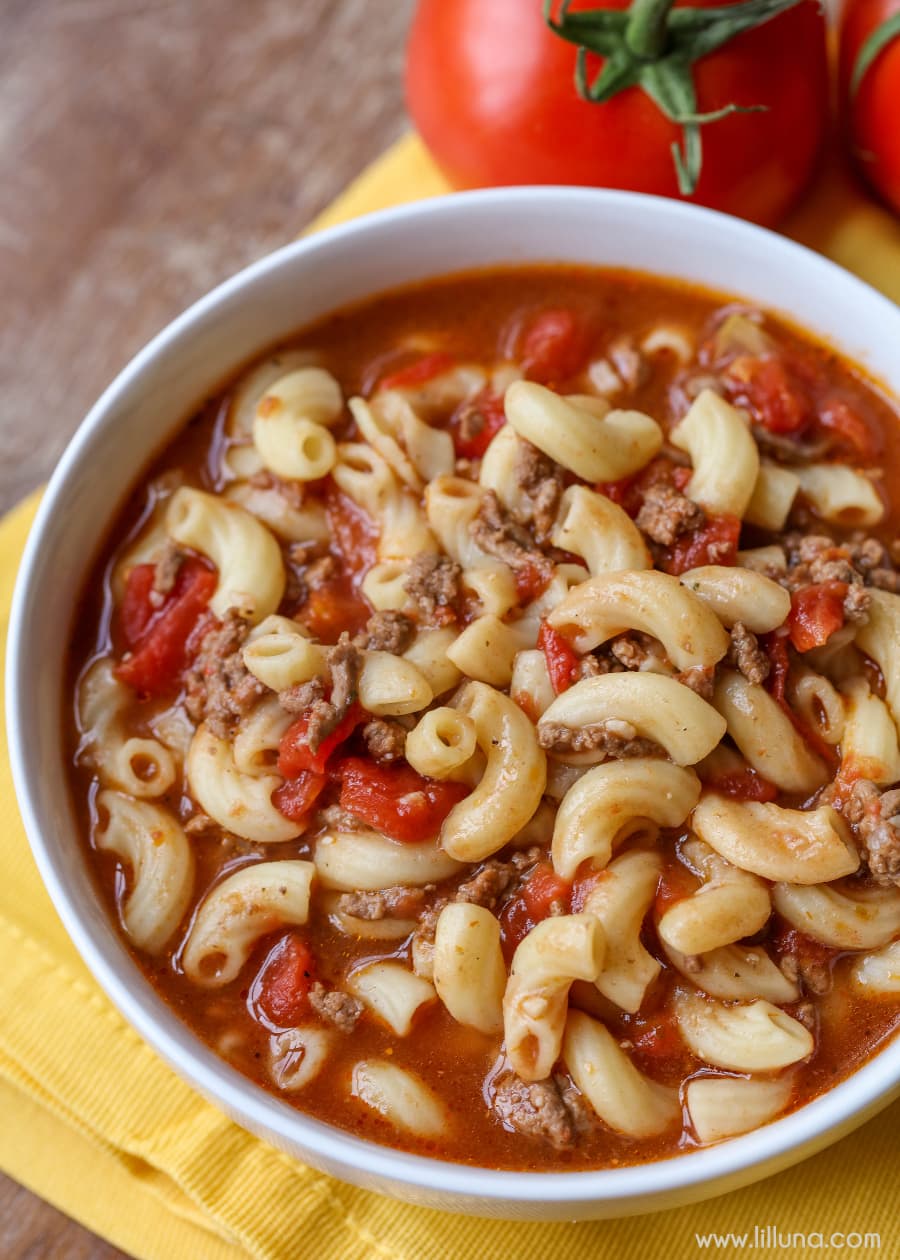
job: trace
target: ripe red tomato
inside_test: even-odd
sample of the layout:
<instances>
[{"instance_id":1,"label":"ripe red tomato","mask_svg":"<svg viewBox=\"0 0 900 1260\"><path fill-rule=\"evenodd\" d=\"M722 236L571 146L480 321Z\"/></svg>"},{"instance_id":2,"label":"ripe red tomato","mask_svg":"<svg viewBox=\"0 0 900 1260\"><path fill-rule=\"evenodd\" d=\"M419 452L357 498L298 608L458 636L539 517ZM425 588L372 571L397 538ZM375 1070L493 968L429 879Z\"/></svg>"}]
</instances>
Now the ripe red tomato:
<instances>
[{"instance_id":1,"label":"ripe red tomato","mask_svg":"<svg viewBox=\"0 0 900 1260\"><path fill-rule=\"evenodd\" d=\"M900 212L900 128L897 121L900 113L900 0L847 0L841 19L839 70L845 123L853 151L860 171L894 210ZM864 62L867 45L869 50L879 49L865 67ZM868 44L880 30L886 42ZM854 73L860 76L854 84Z\"/></svg>"},{"instance_id":2,"label":"ripe red tomato","mask_svg":"<svg viewBox=\"0 0 900 1260\"><path fill-rule=\"evenodd\" d=\"M575 88L576 48L549 29L537 0L420 0L408 43L406 82L408 107L421 136L452 183L464 187L531 183L597 185L679 197L671 146L683 143L682 128L668 119L644 91L632 85L602 104L585 101ZM766 224L776 223L795 202L813 170L828 118L828 84L824 19L816 0L804 0L757 28L743 32L695 62L693 69L698 113L733 105L766 107L765 111L735 113L700 128L704 162L692 200ZM571 0L571 16L588 9L627 9L626 0ZM591 51L586 58L587 79L592 83L605 60ZM720 0L692 0L700 8L718 7Z\"/></svg>"}]
</instances>

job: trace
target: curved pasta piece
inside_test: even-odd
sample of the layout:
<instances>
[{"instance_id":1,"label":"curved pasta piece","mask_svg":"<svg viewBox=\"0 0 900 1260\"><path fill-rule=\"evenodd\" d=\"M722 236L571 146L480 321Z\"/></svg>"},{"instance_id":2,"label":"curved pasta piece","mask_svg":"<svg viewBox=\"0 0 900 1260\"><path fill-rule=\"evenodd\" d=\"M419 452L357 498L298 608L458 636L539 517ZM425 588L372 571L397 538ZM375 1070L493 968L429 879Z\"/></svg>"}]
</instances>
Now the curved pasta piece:
<instances>
[{"instance_id":1,"label":"curved pasta piece","mask_svg":"<svg viewBox=\"0 0 900 1260\"><path fill-rule=\"evenodd\" d=\"M423 673L409 660L386 651L370 650L365 653L358 684L360 704L370 713L380 716L400 716L421 711L427 707L434 698L432 688Z\"/></svg>"},{"instance_id":2,"label":"curved pasta piece","mask_svg":"<svg viewBox=\"0 0 900 1260\"><path fill-rule=\"evenodd\" d=\"M523 828L538 808L546 785L546 757L538 743L534 726L511 699L483 683L474 681L467 684L459 696L455 707L475 724L477 742L486 759L485 772L472 793L453 808L445 820L441 832L441 844L446 853L462 862L477 862L499 850Z\"/></svg>"},{"instance_id":3,"label":"curved pasta piece","mask_svg":"<svg viewBox=\"0 0 900 1260\"><path fill-rule=\"evenodd\" d=\"M218 584L208 606L221 619L230 608L237 608L253 625L277 610L285 589L285 573L280 549L273 535L249 512L222 498L190 487L182 486L172 496L166 510L166 528L172 540L206 555L218 569Z\"/></svg>"},{"instance_id":4,"label":"curved pasta piece","mask_svg":"<svg viewBox=\"0 0 900 1260\"><path fill-rule=\"evenodd\" d=\"M626 630L638 630L650 634L661 642L671 663L681 671L696 666L713 667L728 651L729 638L716 615L675 577L653 570L635 570L600 574L575 587L547 618L551 626L570 641L577 652L584 654Z\"/></svg>"},{"instance_id":5,"label":"curved pasta piece","mask_svg":"<svg viewBox=\"0 0 900 1260\"><path fill-rule=\"evenodd\" d=\"M843 889L836 887L810 887L779 883L773 888L773 903L777 911L795 928L816 940L833 948L844 949L878 949L900 934L900 890L895 888Z\"/></svg>"},{"instance_id":6,"label":"curved pasta piece","mask_svg":"<svg viewBox=\"0 0 900 1260\"><path fill-rule=\"evenodd\" d=\"M384 1060L372 1059L358 1062L352 1072L351 1094L398 1128L423 1138L436 1138L447 1132L449 1125L449 1118L442 1104L416 1075Z\"/></svg>"},{"instance_id":7,"label":"curved pasta piece","mask_svg":"<svg viewBox=\"0 0 900 1260\"><path fill-rule=\"evenodd\" d=\"M281 843L295 838L303 829L281 814L272 802L272 792L284 782L280 776L273 774L246 774L237 769L232 748L227 741L218 739L203 722L198 728L191 743L186 764L186 775L191 794L206 814L226 830L245 839L262 844Z\"/></svg>"},{"instance_id":8,"label":"curved pasta piece","mask_svg":"<svg viewBox=\"0 0 900 1260\"><path fill-rule=\"evenodd\" d=\"M840 689L845 709L845 719L841 749L842 757L840 777L849 783L858 778L865 778L882 787L900 781L900 748L897 730L886 705L869 687L864 677L857 676L842 683Z\"/></svg>"},{"instance_id":9,"label":"curved pasta piece","mask_svg":"<svg viewBox=\"0 0 900 1260\"><path fill-rule=\"evenodd\" d=\"M743 515L745 522L773 532L783 530L801 482L795 472L782 466L761 460L758 476L749 502Z\"/></svg>"},{"instance_id":10,"label":"curved pasta piece","mask_svg":"<svg viewBox=\"0 0 900 1260\"><path fill-rule=\"evenodd\" d=\"M374 831L348 831L322 834L317 840L314 860L321 884L326 888L342 891L374 891L396 885L422 886L431 883L438 883L459 872L463 865L441 850L437 842L401 843Z\"/></svg>"},{"instance_id":11,"label":"curved pasta piece","mask_svg":"<svg viewBox=\"0 0 900 1260\"><path fill-rule=\"evenodd\" d=\"M258 401L253 422L253 441L263 465L278 476L289 480L312 481L324 476L332 469L337 457L336 444L327 427L335 421L343 410L343 399L339 385L331 374L318 367L308 367L296 370L276 380Z\"/></svg>"},{"instance_id":12,"label":"curved pasta piece","mask_svg":"<svg viewBox=\"0 0 900 1260\"><path fill-rule=\"evenodd\" d=\"M294 720L294 716L281 707L275 695L262 698L239 724L232 743L232 753L236 770L242 774L256 776L270 774L276 759L282 738Z\"/></svg>"},{"instance_id":13,"label":"curved pasta piece","mask_svg":"<svg viewBox=\"0 0 900 1260\"><path fill-rule=\"evenodd\" d=\"M325 677L328 671L327 658L322 647L305 637L297 626L296 630L278 630L252 637L242 649L242 658L245 666L258 680L273 691L279 692L317 677Z\"/></svg>"},{"instance_id":14,"label":"curved pasta piece","mask_svg":"<svg viewBox=\"0 0 900 1260\"><path fill-rule=\"evenodd\" d=\"M725 1006L697 994L681 991L675 995L674 1006L681 1034L696 1057L715 1066L738 1071L755 1072L775 1071L807 1058L815 1048L813 1036L804 1025L768 1001L760 1000L737 1006Z\"/></svg>"},{"instance_id":15,"label":"curved pasta piece","mask_svg":"<svg viewBox=\"0 0 900 1260\"><path fill-rule=\"evenodd\" d=\"M592 914L556 915L539 923L527 933L515 951L503 999L503 1013L506 1049L513 1070L525 1081L543 1080L549 1075L560 1052L565 1027L569 988L575 979L595 981L602 968L605 955L604 935L599 922Z\"/></svg>"},{"instance_id":16,"label":"curved pasta piece","mask_svg":"<svg viewBox=\"0 0 900 1260\"><path fill-rule=\"evenodd\" d=\"M685 854L699 869L703 884L699 889L669 906L657 922L657 931L663 942L684 955L700 955L753 935L764 927L771 914L771 901L769 887L762 879L731 864L701 842L689 840L685 846Z\"/></svg>"},{"instance_id":17,"label":"curved pasta piece","mask_svg":"<svg viewBox=\"0 0 900 1260\"><path fill-rule=\"evenodd\" d=\"M633 1138L648 1138L663 1132L678 1122L680 1114L677 1092L646 1077L638 1070L602 1023L577 1010L571 1010L568 1015L562 1049L563 1058L573 1080L596 1114L612 1129Z\"/></svg>"},{"instance_id":18,"label":"curved pasta piece","mask_svg":"<svg viewBox=\"0 0 900 1260\"><path fill-rule=\"evenodd\" d=\"M563 879L571 881L582 862L590 858L595 868L606 867L616 844L637 833L650 832L654 837L658 827L675 827L682 823L697 803L701 788L700 781L692 771L656 758L632 758L607 762L588 770L567 792L560 805L553 832L552 859L555 870Z\"/></svg>"},{"instance_id":19,"label":"curved pasta piece","mask_svg":"<svg viewBox=\"0 0 900 1260\"><path fill-rule=\"evenodd\" d=\"M735 670L722 670L715 686L713 702L726 721L729 734L749 764L761 775L783 791L810 794L828 779L828 771L821 759L813 754L778 702L759 684L752 683L742 674Z\"/></svg>"},{"instance_id":20,"label":"curved pasta piece","mask_svg":"<svg viewBox=\"0 0 900 1260\"><path fill-rule=\"evenodd\" d=\"M425 483L439 476L452 474L455 467L455 451L451 435L446 429L433 427L421 419L409 395L400 390L386 389L379 391L370 403L371 410L381 431L397 440L417 473Z\"/></svg>"},{"instance_id":21,"label":"curved pasta piece","mask_svg":"<svg viewBox=\"0 0 900 1260\"><path fill-rule=\"evenodd\" d=\"M338 460L331 474L342 491L367 513L379 527L377 554L379 562L406 561L418 553L435 553L439 548L427 521L417 493L413 493L401 485L388 463L371 447L363 443L343 443L338 446Z\"/></svg>"},{"instance_id":22,"label":"curved pasta piece","mask_svg":"<svg viewBox=\"0 0 900 1260\"><path fill-rule=\"evenodd\" d=\"M271 385L288 374L315 364L318 356L307 350L284 349L276 352L244 373L238 381L233 392L226 425L226 434L233 442L248 443L252 440L253 421L258 403ZM226 453L225 463L228 467L231 463L229 456L235 453L234 449ZM250 472L260 471L258 462Z\"/></svg>"},{"instance_id":23,"label":"curved pasta piece","mask_svg":"<svg viewBox=\"0 0 900 1260\"><path fill-rule=\"evenodd\" d=\"M733 566L706 565L689 570L679 575L679 581L708 606L728 629L740 622L755 634L767 633L782 625L790 612L791 604L790 595L786 589L771 579L751 569Z\"/></svg>"},{"instance_id":24,"label":"curved pasta piece","mask_svg":"<svg viewBox=\"0 0 900 1260\"><path fill-rule=\"evenodd\" d=\"M733 864L765 879L809 885L827 882L853 873L859 866L859 857L843 819L829 805L806 811L786 809L772 803L738 802L715 793L705 793L693 813L691 825L700 838Z\"/></svg>"},{"instance_id":25,"label":"curved pasta piece","mask_svg":"<svg viewBox=\"0 0 900 1260\"><path fill-rule=\"evenodd\" d=\"M845 718L843 705L835 687L827 677L801 665L793 671L787 685L787 696L793 708L809 727L818 734L825 743L834 746L842 741Z\"/></svg>"},{"instance_id":26,"label":"curved pasta piece","mask_svg":"<svg viewBox=\"0 0 900 1260\"><path fill-rule=\"evenodd\" d=\"M443 550L466 570L485 568L509 568L481 548L475 540L471 530L472 523L478 515L487 491L479 484L465 478L445 476L432 479L425 488L424 500L428 523Z\"/></svg>"},{"instance_id":27,"label":"curved pasta piece","mask_svg":"<svg viewBox=\"0 0 900 1260\"><path fill-rule=\"evenodd\" d=\"M794 1002L800 999L800 987L784 974L763 948L733 944L714 949L698 958L681 953L662 941L663 950L672 966L697 988L714 998L726 1001L748 1001L761 998L778 1005Z\"/></svg>"},{"instance_id":28,"label":"curved pasta piece","mask_svg":"<svg viewBox=\"0 0 900 1260\"><path fill-rule=\"evenodd\" d=\"M182 968L190 980L205 987L221 987L239 974L258 940L285 926L306 924L308 915L311 883L316 870L311 862L297 860L253 863L229 875L211 890L199 907L181 955Z\"/></svg>"},{"instance_id":29,"label":"curved pasta piece","mask_svg":"<svg viewBox=\"0 0 900 1260\"><path fill-rule=\"evenodd\" d=\"M313 497L298 507L290 501L278 486L258 486L242 480L229 486L224 490L224 497L248 512L259 520L280 538L287 542L326 542L331 534L324 505Z\"/></svg>"},{"instance_id":30,"label":"curved pasta piece","mask_svg":"<svg viewBox=\"0 0 900 1260\"><path fill-rule=\"evenodd\" d=\"M660 965L648 952L640 939L643 922L656 894L662 863L660 854L649 851L637 850L625 854L613 861L593 885L584 903L583 911L596 917L600 922L607 945L602 969L595 982L600 992L622 1009L634 1014L639 1010L648 987L659 975Z\"/></svg>"},{"instance_id":31,"label":"curved pasta piece","mask_svg":"<svg viewBox=\"0 0 900 1260\"><path fill-rule=\"evenodd\" d=\"M410 765L421 774L436 779L448 779L475 755L477 745L477 730L471 718L448 706L443 706L429 711L420 718L416 726L406 737L405 756Z\"/></svg>"},{"instance_id":32,"label":"curved pasta piece","mask_svg":"<svg viewBox=\"0 0 900 1260\"><path fill-rule=\"evenodd\" d=\"M671 678L649 673L615 673L584 679L557 697L538 721L538 730L546 729L549 723L559 723L572 729L607 723L626 724L640 736L650 739L661 746L677 765L692 765L701 760L718 744L726 730L725 718L689 688ZM569 755L559 754L561 760L571 760ZM601 752L594 760L603 758Z\"/></svg>"},{"instance_id":33,"label":"curved pasta piece","mask_svg":"<svg viewBox=\"0 0 900 1260\"><path fill-rule=\"evenodd\" d=\"M319 1073L327 1062L335 1041L335 1034L332 1030L309 1026L293 1027L269 1037L269 1074L273 1082L283 1093L294 1093L306 1087Z\"/></svg>"},{"instance_id":34,"label":"curved pasta piece","mask_svg":"<svg viewBox=\"0 0 900 1260\"><path fill-rule=\"evenodd\" d=\"M508 978L500 941L500 925L496 917L484 907L462 903L451 903L443 908L437 921L433 959L433 982L442 1003L457 1022L488 1035L499 1034L503 1028L503 998Z\"/></svg>"},{"instance_id":35,"label":"curved pasta piece","mask_svg":"<svg viewBox=\"0 0 900 1260\"><path fill-rule=\"evenodd\" d=\"M137 947L151 954L159 953L171 938L187 910L194 884L194 858L189 842L176 818L162 806L134 799L120 792L104 790L97 796L97 804L107 819L98 821L92 836L98 849L115 853L131 868L130 889L121 905L121 918L125 931Z\"/></svg>"},{"instance_id":36,"label":"curved pasta piece","mask_svg":"<svg viewBox=\"0 0 900 1260\"><path fill-rule=\"evenodd\" d=\"M686 496L715 513L729 513L742 518L752 497L759 473L760 461L756 443L742 414L712 389L704 389L697 397L682 420L670 431L669 439L676 447L689 453L693 466L693 473L685 489Z\"/></svg>"},{"instance_id":37,"label":"curved pasta piece","mask_svg":"<svg viewBox=\"0 0 900 1260\"><path fill-rule=\"evenodd\" d=\"M527 499L518 476L518 467L524 445L512 425L505 423L491 440L482 458L478 474L478 483L485 489L493 490L501 503L507 510L517 513L527 508Z\"/></svg>"},{"instance_id":38,"label":"curved pasta piece","mask_svg":"<svg viewBox=\"0 0 900 1260\"><path fill-rule=\"evenodd\" d=\"M128 688L115 678L111 660L105 657L96 661L79 680L77 696L78 723L82 736L78 752L78 761L86 760L97 770L101 781L135 798L156 798L168 791L175 781L176 767L170 748L156 739L134 736L126 737L123 727L123 715L130 698Z\"/></svg>"},{"instance_id":39,"label":"curved pasta piece","mask_svg":"<svg viewBox=\"0 0 900 1260\"><path fill-rule=\"evenodd\" d=\"M869 621L857 630L856 644L878 664L884 679L886 699L896 727L900 732L900 596L877 589L869 589Z\"/></svg>"},{"instance_id":40,"label":"curved pasta piece","mask_svg":"<svg viewBox=\"0 0 900 1260\"><path fill-rule=\"evenodd\" d=\"M704 1143L712 1143L754 1130L773 1120L785 1111L792 1098L794 1079L790 1073L774 1079L760 1080L719 1076L696 1077L688 1081L685 1091L685 1100L691 1123L699 1140Z\"/></svg>"},{"instance_id":41,"label":"curved pasta piece","mask_svg":"<svg viewBox=\"0 0 900 1260\"><path fill-rule=\"evenodd\" d=\"M429 630L419 630L415 640L403 654L403 658L413 664L426 679L435 697L441 696L460 683L462 676L460 671L449 659L446 652L456 639L456 632L448 627Z\"/></svg>"},{"instance_id":42,"label":"curved pasta piece","mask_svg":"<svg viewBox=\"0 0 900 1260\"><path fill-rule=\"evenodd\" d=\"M544 652L538 649L527 649L517 653L514 659L509 691L510 697L535 723L554 701L556 695L551 682Z\"/></svg>"},{"instance_id":43,"label":"curved pasta piece","mask_svg":"<svg viewBox=\"0 0 900 1260\"><path fill-rule=\"evenodd\" d=\"M793 470L799 481L801 491L818 516L825 520L848 528L871 527L883 519L885 508L871 480L862 472L839 463L812 463L796 466Z\"/></svg>"},{"instance_id":44,"label":"curved pasta piece","mask_svg":"<svg viewBox=\"0 0 900 1260\"><path fill-rule=\"evenodd\" d=\"M357 968L348 975L346 982L347 989L388 1025L397 1036L404 1037L410 1034L414 1017L420 1007L436 999L435 986L398 962L390 960L382 962L376 962Z\"/></svg>"},{"instance_id":45,"label":"curved pasta piece","mask_svg":"<svg viewBox=\"0 0 900 1260\"><path fill-rule=\"evenodd\" d=\"M630 475L646 465L662 447L663 435L659 425L648 416L636 411L611 411L597 398L564 397L534 382L516 381L511 384L505 393L504 406L507 419L519 435L527 439L557 462L586 481L614 481Z\"/></svg>"},{"instance_id":46,"label":"curved pasta piece","mask_svg":"<svg viewBox=\"0 0 900 1260\"><path fill-rule=\"evenodd\" d=\"M485 614L470 622L458 635L454 642L447 650L448 658L465 676L497 688L508 687L511 681L515 656L523 645L514 625L508 624L494 615Z\"/></svg>"},{"instance_id":47,"label":"curved pasta piece","mask_svg":"<svg viewBox=\"0 0 900 1260\"><path fill-rule=\"evenodd\" d=\"M652 565L652 559L641 532L624 510L610 499L581 485L573 485L564 492L557 521L551 539L553 545L583 557L592 575L612 571L649 569Z\"/></svg>"},{"instance_id":48,"label":"curved pasta piece","mask_svg":"<svg viewBox=\"0 0 900 1260\"><path fill-rule=\"evenodd\" d=\"M853 984L869 993L888 994L900 994L900 941L895 941L872 953L868 953L854 960L850 974Z\"/></svg>"}]
</instances>

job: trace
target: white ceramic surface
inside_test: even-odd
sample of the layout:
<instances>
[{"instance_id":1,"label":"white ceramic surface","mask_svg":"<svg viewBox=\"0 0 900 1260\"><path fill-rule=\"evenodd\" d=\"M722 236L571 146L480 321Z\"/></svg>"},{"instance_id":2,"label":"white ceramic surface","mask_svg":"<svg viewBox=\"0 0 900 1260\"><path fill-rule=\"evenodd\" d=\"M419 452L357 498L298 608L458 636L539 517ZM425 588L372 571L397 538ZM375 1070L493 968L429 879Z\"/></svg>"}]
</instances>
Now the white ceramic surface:
<instances>
[{"instance_id":1,"label":"white ceramic surface","mask_svg":"<svg viewBox=\"0 0 900 1260\"><path fill-rule=\"evenodd\" d=\"M206 1049L154 994L129 957L95 892L85 866L67 793L59 719L65 654L73 608L92 556L127 490L200 400L242 362L337 306L409 281L477 265L531 261L570 261L631 267L699 282L785 313L858 359L900 396L900 311L854 277L784 238L715 213L664 200L588 189L523 189L465 194L383 212L290 245L241 272L183 314L137 356L91 410L56 469L32 532L15 592L8 657L8 719L13 770L25 825L45 883L71 937L99 982L127 1019L170 1064L239 1123L301 1159L345 1180L428 1206L492 1216L545 1219L618 1216L706 1198L780 1170L851 1130L900 1092L900 1042L890 1045L851 1078L800 1111L759 1131L707 1150L640 1167L581 1173L528 1174L488 1171L412 1156L364 1142L312 1119L258 1089Z\"/></svg>"}]
</instances>

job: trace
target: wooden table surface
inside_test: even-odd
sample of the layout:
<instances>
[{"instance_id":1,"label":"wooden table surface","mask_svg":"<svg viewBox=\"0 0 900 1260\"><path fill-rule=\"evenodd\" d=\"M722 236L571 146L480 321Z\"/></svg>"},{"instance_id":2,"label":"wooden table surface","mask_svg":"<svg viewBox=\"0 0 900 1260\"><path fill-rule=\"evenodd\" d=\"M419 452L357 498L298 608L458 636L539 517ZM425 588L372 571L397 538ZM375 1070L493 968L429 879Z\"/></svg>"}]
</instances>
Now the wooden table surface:
<instances>
[{"instance_id":1,"label":"wooden table surface","mask_svg":"<svg viewBox=\"0 0 900 1260\"><path fill-rule=\"evenodd\" d=\"M142 344L190 302L242 266L288 240L405 127L402 94L403 42L414 0L34 0L0 0L0 452L0 512L45 479L91 402ZM122 1254L0 1175L0 1255L5 1260L107 1260Z\"/></svg>"}]
</instances>

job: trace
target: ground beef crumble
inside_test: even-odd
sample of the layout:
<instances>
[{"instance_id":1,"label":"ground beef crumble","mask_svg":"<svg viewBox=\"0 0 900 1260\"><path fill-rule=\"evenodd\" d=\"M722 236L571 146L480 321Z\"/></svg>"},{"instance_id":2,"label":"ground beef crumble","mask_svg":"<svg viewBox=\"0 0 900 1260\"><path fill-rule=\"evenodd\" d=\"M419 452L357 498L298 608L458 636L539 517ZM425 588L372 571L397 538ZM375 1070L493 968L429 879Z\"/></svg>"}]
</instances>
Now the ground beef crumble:
<instances>
[{"instance_id":1,"label":"ground beef crumble","mask_svg":"<svg viewBox=\"0 0 900 1260\"><path fill-rule=\"evenodd\" d=\"M523 495L525 510L517 513L521 525L531 526L536 540L541 545L548 544L555 524L563 491L565 487L564 470L558 464L527 440L520 438L514 470L516 482Z\"/></svg>"},{"instance_id":2,"label":"ground beef crumble","mask_svg":"<svg viewBox=\"0 0 900 1260\"><path fill-rule=\"evenodd\" d=\"M578 1115L580 1096L570 1087L563 1089L555 1078L529 1083L510 1073L495 1084L492 1100L493 1109L504 1126L526 1136L543 1140L559 1151L573 1149L577 1143L579 1132L584 1125L584 1117Z\"/></svg>"},{"instance_id":3,"label":"ground beef crumble","mask_svg":"<svg viewBox=\"0 0 900 1260\"><path fill-rule=\"evenodd\" d=\"M339 911L350 916L368 921L376 921L386 918L410 919L418 916L425 909L426 895L434 891L433 885L422 888L399 885L375 891L358 891L341 894L338 900Z\"/></svg>"},{"instance_id":4,"label":"ground beef crumble","mask_svg":"<svg viewBox=\"0 0 900 1260\"><path fill-rule=\"evenodd\" d=\"M415 626L409 617L399 611L386 610L376 612L368 619L365 629L354 636L353 644L363 650L382 651L400 655L410 644L415 632Z\"/></svg>"},{"instance_id":5,"label":"ground beef crumble","mask_svg":"<svg viewBox=\"0 0 900 1260\"><path fill-rule=\"evenodd\" d=\"M896 788L882 792L872 781L862 779L855 783L843 810L844 815L855 828L865 862L876 881L883 885L900 886L900 789Z\"/></svg>"},{"instance_id":6,"label":"ground beef crumble","mask_svg":"<svg viewBox=\"0 0 900 1260\"><path fill-rule=\"evenodd\" d=\"M422 619L427 622L452 619L454 607L458 601L460 592L461 567L448 556L432 553L421 553L413 558L404 581L404 590L409 595Z\"/></svg>"},{"instance_id":7,"label":"ground beef crumble","mask_svg":"<svg viewBox=\"0 0 900 1260\"><path fill-rule=\"evenodd\" d=\"M672 546L680 535L697 529L704 523L705 515L701 507L664 482L659 482L648 487L635 523L652 541L664 546Z\"/></svg>"},{"instance_id":8,"label":"ground beef crumble","mask_svg":"<svg viewBox=\"0 0 900 1260\"><path fill-rule=\"evenodd\" d=\"M161 553L155 563L152 588L149 597L150 605L156 608L162 607L166 596L173 590L179 573L187 554L173 540L168 540Z\"/></svg>"},{"instance_id":9,"label":"ground beef crumble","mask_svg":"<svg viewBox=\"0 0 900 1260\"><path fill-rule=\"evenodd\" d=\"M730 644L725 660L737 669L752 684L761 685L769 675L771 664L767 655L759 646L757 637L739 620L732 628L730 634Z\"/></svg>"},{"instance_id":10,"label":"ground beef crumble","mask_svg":"<svg viewBox=\"0 0 900 1260\"><path fill-rule=\"evenodd\" d=\"M229 609L221 622L214 623L202 637L198 651L185 676L185 707L190 718L196 724L205 721L211 732L219 738L227 738L238 720L245 715L267 690L247 669L240 652L251 626L236 609Z\"/></svg>"},{"instance_id":11,"label":"ground beef crumble","mask_svg":"<svg viewBox=\"0 0 900 1260\"><path fill-rule=\"evenodd\" d=\"M516 521L503 507L494 491L489 490L484 495L477 515L470 524L470 532L477 545L488 554L501 560L512 568L536 567L550 576L550 562L536 545L528 529Z\"/></svg>"},{"instance_id":12,"label":"ground beef crumble","mask_svg":"<svg viewBox=\"0 0 900 1260\"><path fill-rule=\"evenodd\" d=\"M326 649L331 685L330 695L325 698L326 686L319 677L294 686L279 693L279 703L288 713L306 716L308 723L305 738L314 753L323 741L342 721L357 698L358 682L363 663L362 653L350 639L347 633L343 631L336 645Z\"/></svg>"},{"instance_id":13,"label":"ground beef crumble","mask_svg":"<svg viewBox=\"0 0 900 1260\"><path fill-rule=\"evenodd\" d=\"M362 727L362 736L370 755L379 762L390 763L398 760L404 757L407 732L405 728L398 722L380 718L373 718Z\"/></svg>"},{"instance_id":14,"label":"ground beef crumble","mask_svg":"<svg viewBox=\"0 0 900 1260\"><path fill-rule=\"evenodd\" d=\"M664 756L664 750L652 740L639 736L636 729L625 720L610 720L606 722L573 728L558 722L543 722L538 727L538 739L542 748L549 752L559 754L592 752L599 751L603 756L599 759Z\"/></svg>"},{"instance_id":15,"label":"ground beef crumble","mask_svg":"<svg viewBox=\"0 0 900 1260\"><path fill-rule=\"evenodd\" d=\"M348 1033L352 1032L363 1011L363 1005L358 999L337 989L328 990L320 981L314 981L309 992L309 1003L314 1012L332 1024L341 1032Z\"/></svg>"}]
</instances>

